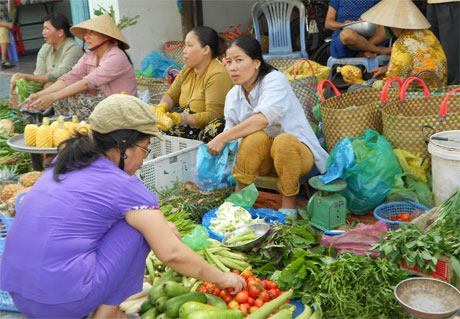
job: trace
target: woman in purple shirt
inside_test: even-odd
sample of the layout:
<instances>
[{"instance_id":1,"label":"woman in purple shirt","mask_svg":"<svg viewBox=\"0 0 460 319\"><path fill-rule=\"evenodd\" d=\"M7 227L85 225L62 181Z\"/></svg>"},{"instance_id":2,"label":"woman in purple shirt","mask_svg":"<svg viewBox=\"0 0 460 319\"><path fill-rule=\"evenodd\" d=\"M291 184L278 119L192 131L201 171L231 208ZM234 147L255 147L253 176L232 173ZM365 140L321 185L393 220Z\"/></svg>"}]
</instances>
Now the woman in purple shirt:
<instances>
[{"instance_id":1,"label":"woman in purple shirt","mask_svg":"<svg viewBox=\"0 0 460 319\"><path fill-rule=\"evenodd\" d=\"M140 167L147 154L151 136L161 137L156 125L156 117L150 106L133 96L115 93L98 104L89 119L93 135L83 134L65 141L65 148L60 148L54 167L47 170L27 194L20 205L14 221L9 230L1 265L1 290L9 291L19 310L29 318L82 318L93 311L93 318L127 318L118 309L118 305L131 295L142 290L146 257L151 248L161 261L182 274L215 283L221 287L233 287L236 293L246 286L242 277L232 273L224 273L207 263L182 242L174 224L167 222L159 210L157 199L134 174Z\"/></svg>"},{"instance_id":2,"label":"woman in purple shirt","mask_svg":"<svg viewBox=\"0 0 460 319\"><path fill-rule=\"evenodd\" d=\"M81 23L71 28L71 32L78 38L86 42L89 49L72 69L71 71L63 75L51 86L29 97L19 106L26 105L30 109L46 110L49 106L53 106L57 114L78 115L80 120L87 120L95 106L104 98L123 91L130 95L137 96L137 87L134 68L129 57L125 51L130 48L125 38L108 14L106 14Z\"/></svg>"}]
</instances>

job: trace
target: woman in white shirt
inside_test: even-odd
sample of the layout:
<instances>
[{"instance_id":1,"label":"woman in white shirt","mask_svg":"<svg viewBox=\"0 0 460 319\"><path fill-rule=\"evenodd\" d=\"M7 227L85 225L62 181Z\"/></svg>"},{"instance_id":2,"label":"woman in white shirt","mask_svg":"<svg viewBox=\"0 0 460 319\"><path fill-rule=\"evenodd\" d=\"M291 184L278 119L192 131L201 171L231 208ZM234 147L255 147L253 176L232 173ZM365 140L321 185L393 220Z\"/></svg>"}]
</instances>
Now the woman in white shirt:
<instances>
[{"instance_id":1,"label":"woman in white shirt","mask_svg":"<svg viewBox=\"0 0 460 319\"><path fill-rule=\"evenodd\" d=\"M256 39L249 37L239 37L230 43L226 52L227 69L235 85L229 92L226 97L224 114L226 122L225 131L209 142L207 148L208 152L214 155L219 154L227 142L242 138L233 170L233 176L237 181L237 191L252 183L258 175L263 176L273 174L277 174L279 178L278 187L283 196L281 210L284 214L297 216L295 198L299 190L299 178L309 173L315 165L322 174L325 170L328 154L320 145L309 123L301 106L284 74L265 62L262 56L262 51L259 43Z\"/></svg>"}]
</instances>

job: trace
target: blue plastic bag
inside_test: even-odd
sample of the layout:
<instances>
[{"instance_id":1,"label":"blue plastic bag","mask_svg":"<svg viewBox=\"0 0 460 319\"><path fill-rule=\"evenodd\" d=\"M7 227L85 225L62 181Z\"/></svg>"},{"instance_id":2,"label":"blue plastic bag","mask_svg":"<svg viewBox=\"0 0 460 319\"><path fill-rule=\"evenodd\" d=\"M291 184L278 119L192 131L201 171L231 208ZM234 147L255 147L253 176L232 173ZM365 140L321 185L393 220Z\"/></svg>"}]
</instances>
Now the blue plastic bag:
<instances>
[{"instance_id":1,"label":"blue plastic bag","mask_svg":"<svg viewBox=\"0 0 460 319\"><path fill-rule=\"evenodd\" d=\"M179 66L179 70L183 66L179 64L173 60L166 56L165 56L158 52L152 50L152 53L148 55L142 60L141 64L142 72L147 72L148 67L151 67L151 71L153 71L153 78L163 78L167 69L168 69L173 65Z\"/></svg>"},{"instance_id":2,"label":"blue plastic bag","mask_svg":"<svg viewBox=\"0 0 460 319\"><path fill-rule=\"evenodd\" d=\"M235 140L227 143L222 151L220 155L211 155L207 150L207 144L201 145L198 150L196 160L197 158L196 165L198 174L198 178L202 183L207 191L217 188L220 188L230 186L228 180L231 175L231 170L233 166L233 161L229 161L229 152L236 154L238 147L238 141Z\"/></svg>"},{"instance_id":3,"label":"blue plastic bag","mask_svg":"<svg viewBox=\"0 0 460 319\"><path fill-rule=\"evenodd\" d=\"M350 137L340 140L334 148L331 153L331 158L334 158L332 165L328 168L326 173L318 177L323 183L327 184L335 180L343 177L344 171L349 169L354 166L355 162L354 158L354 154L352 145Z\"/></svg>"}]
</instances>

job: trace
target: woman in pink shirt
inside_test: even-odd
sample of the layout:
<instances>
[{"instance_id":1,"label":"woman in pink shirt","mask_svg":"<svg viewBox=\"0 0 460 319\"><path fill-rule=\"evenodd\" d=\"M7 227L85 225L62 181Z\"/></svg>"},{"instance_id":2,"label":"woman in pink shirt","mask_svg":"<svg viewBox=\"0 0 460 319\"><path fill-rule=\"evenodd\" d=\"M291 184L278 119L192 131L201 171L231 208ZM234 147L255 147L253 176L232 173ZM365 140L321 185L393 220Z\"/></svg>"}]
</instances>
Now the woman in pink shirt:
<instances>
[{"instance_id":1,"label":"woman in pink shirt","mask_svg":"<svg viewBox=\"0 0 460 319\"><path fill-rule=\"evenodd\" d=\"M53 105L56 114L77 115L80 120L87 120L95 106L106 97L125 91L129 95L137 96L137 87L134 69L130 59L125 50L130 48L125 38L113 21L110 16L106 14L83 22L71 28L71 32L77 37L87 43L89 51L85 53L71 71L63 75L52 85L44 90L32 95L21 104L27 105L27 109L44 111Z\"/></svg>"}]
</instances>

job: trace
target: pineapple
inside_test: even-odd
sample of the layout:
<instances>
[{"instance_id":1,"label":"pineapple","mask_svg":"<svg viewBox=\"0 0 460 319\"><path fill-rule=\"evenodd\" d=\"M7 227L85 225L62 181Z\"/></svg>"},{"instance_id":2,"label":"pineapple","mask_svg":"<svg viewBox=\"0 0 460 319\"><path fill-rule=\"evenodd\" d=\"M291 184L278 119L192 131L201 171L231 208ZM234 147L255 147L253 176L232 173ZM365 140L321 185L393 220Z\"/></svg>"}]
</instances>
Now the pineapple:
<instances>
[{"instance_id":1,"label":"pineapple","mask_svg":"<svg viewBox=\"0 0 460 319\"><path fill-rule=\"evenodd\" d=\"M71 135L73 136L75 133L75 132L79 130L80 126L79 122L78 121L78 117L77 115L73 115L72 117L72 121L68 127L66 122L66 128Z\"/></svg>"},{"instance_id":2,"label":"pineapple","mask_svg":"<svg viewBox=\"0 0 460 319\"><path fill-rule=\"evenodd\" d=\"M17 197L23 193L29 191L31 187L26 187L28 188L22 188L15 192L11 198L7 200L8 210L9 213L11 217L14 217L16 212L16 205ZM22 201L24 197L22 197L19 202L18 204L20 204Z\"/></svg>"},{"instance_id":3,"label":"pineapple","mask_svg":"<svg viewBox=\"0 0 460 319\"><path fill-rule=\"evenodd\" d=\"M18 191L21 191L25 188L21 185L17 184L7 184L2 188L1 195L1 199L2 201L6 201L14 196Z\"/></svg>"},{"instance_id":4,"label":"pineapple","mask_svg":"<svg viewBox=\"0 0 460 319\"><path fill-rule=\"evenodd\" d=\"M8 166L3 166L0 170L0 185L11 184L16 183L18 180L17 170L17 166L13 166L10 168L6 167Z\"/></svg>"},{"instance_id":5,"label":"pineapple","mask_svg":"<svg viewBox=\"0 0 460 319\"><path fill-rule=\"evenodd\" d=\"M352 65L346 65L337 70L342 74L344 81L345 81L349 84L361 84L365 81L362 78L362 72L360 68Z\"/></svg>"},{"instance_id":6,"label":"pineapple","mask_svg":"<svg viewBox=\"0 0 460 319\"><path fill-rule=\"evenodd\" d=\"M156 107L152 105L151 106L152 110L155 112L157 119L157 125L160 130L165 131L169 130L173 125L173 123L172 119L167 116L165 116L167 115Z\"/></svg>"},{"instance_id":7,"label":"pineapple","mask_svg":"<svg viewBox=\"0 0 460 319\"><path fill-rule=\"evenodd\" d=\"M63 117L59 117L58 122L58 128L55 130L53 138L53 145L56 147L58 147L60 143L72 137L71 136L71 135L67 129L66 130L64 119Z\"/></svg>"},{"instance_id":8,"label":"pineapple","mask_svg":"<svg viewBox=\"0 0 460 319\"><path fill-rule=\"evenodd\" d=\"M92 134L92 130L90 129L90 125L85 121L81 121L79 125L79 133L82 134Z\"/></svg>"},{"instance_id":9,"label":"pineapple","mask_svg":"<svg viewBox=\"0 0 460 319\"><path fill-rule=\"evenodd\" d=\"M24 133L24 137L26 145L31 146L35 146L36 144L36 135L38 128L38 126L34 124L29 124L25 126Z\"/></svg>"},{"instance_id":10,"label":"pineapple","mask_svg":"<svg viewBox=\"0 0 460 319\"><path fill-rule=\"evenodd\" d=\"M20 176L19 180L19 184L25 187L29 187L33 186L41 175L43 173L40 171L31 171L33 172L29 172Z\"/></svg>"},{"instance_id":11,"label":"pineapple","mask_svg":"<svg viewBox=\"0 0 460 319\"><path fill-rule=\"evenodd\" d=\"M49 118L44 116L42 125L37 129L36 138L36 146L39 148L49 148L53 147L53 136L51 127L49 125Z\"/></svg>"}]
</instances>

